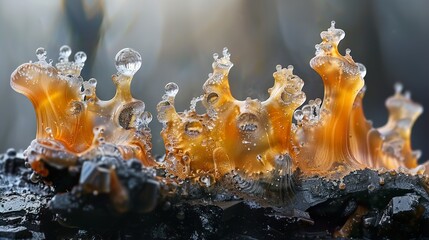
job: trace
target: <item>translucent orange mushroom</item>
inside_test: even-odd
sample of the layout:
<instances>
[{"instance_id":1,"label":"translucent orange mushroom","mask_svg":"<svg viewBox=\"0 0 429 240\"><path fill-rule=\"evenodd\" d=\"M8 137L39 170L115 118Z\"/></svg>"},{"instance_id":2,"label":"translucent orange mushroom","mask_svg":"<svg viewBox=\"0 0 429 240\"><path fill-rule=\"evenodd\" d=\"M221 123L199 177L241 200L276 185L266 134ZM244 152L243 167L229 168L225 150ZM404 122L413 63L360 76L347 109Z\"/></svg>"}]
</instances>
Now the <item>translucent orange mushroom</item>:
<instances>
[{"instance_id":1,"label":"translucent orange mushroom","mask_svg":"<svg viewBox=\"0 0 429 240\"><path fill-rule=\"evenodd\" d=\"M248 98L244 101L238 101L231 94L227 75L232 65L228 51L224 48L223 57L214 54L213 72L203 86L203 95L193 100L189 111L177 112L174 106L174 100L179 88L175 83L166 84L166 92L158 106L158 119L165 125L161 133L166 147L166 166L168 171L181 178L200 177L203 182L214 179L231 171L238 170L250 176L257 176L275 169L278 160L287 154L292 160L292 166L288 165L292 170L299 168L305 175L319 175L329 177L341 177L353 170L366 168L405 169L421 172L425 168L416 166L420 151L411 151L410 134L412 125L422 111L422 107L401 94L400 90L386 102L390 113L389 121L385 127L375 129L370 122L366 120L362 107L364 88L365 67L353 60L348 48L344 57L338 51L338 45L345 35L343 30L335 28L335 22L332 22L331 27L321 33L322 42L316 45L316 55L310 62L311 67L322 77L325 90L323 101L319 99L311 100L300 109L296 110L306 99L302 91L303 81L292 73L292 66L286 69L279 66L274 74L275 84L269 91L270 97L264 101ZM200 100L206 109L206 114L196 114L195 105ZM292 123L293 117L297 123Z\"/></svg>"},{"instance_id":2,"label":"translucent orange mushroom","mask_svg":"<svg viewBox=\"0 0 429 240\"><path fill-rule=\"evenodd\" d=\"M105 101L98 99L95 93L97 81L93 78L85 82L79 74L86 59L86 54L82 52L77 52L73 61L68 61L72 51L67 45L60 48L59 62L54 66L46 61L46 51L42 48L37 49L36 54L39 61L32 63L26 63L17 68L11 77L11 85L13 89L29 98L35 108L37 124L37 131L36 138L27 150L26 153L30 163L35 170L43 176L49 175L43 164L47 162L52 166L61 167L74 165L78 157L89 158L100 155L106 155L121 156L126 159L133 158L138 158L146 165L151 166L155 163L150 155L151 145L151 136L148 124L152 118L150 113L144 111L145 106L142 101L135 99L131 96L130 87L132 77L141 65L141 55L132 49L123 49L116 55L116 66L119 72L111 77L116 86L116 94L111 100Z\"/></svg>"},{"instance_id":3,"label":"translucent orange mushroom","mask_svg":"<svg viewBox=\"0 0 429 240\"><path fill-rule=\"evenodd\" d=\"M286 69L279 66L274 74L275 81L274 85L269 91L270 97L262 102L256 99L236 100L232 95L229 88L228 75L230 69L233 65L230 60L230 55L225 47L221 58L214 54L213 72L203 86L204 94L200 97L193 100L190 110L178 113L174 107L174 99L179 87L174 83L167 84L166 91L162 101L158 104L158 119L165 125L161 133L167 150L166 159L167 169L179 177L200 177L204 180L221 176L232 170L237 169L252 175L272 170L276 166L275 159L290 151L290 135L293 111L305 101L305 95L301 90L303 86L303 81L292 73L292 66ZM198 115L195 110L195 104L200 100L207 110L206 114Z\"/></svg>"}]
</instances>

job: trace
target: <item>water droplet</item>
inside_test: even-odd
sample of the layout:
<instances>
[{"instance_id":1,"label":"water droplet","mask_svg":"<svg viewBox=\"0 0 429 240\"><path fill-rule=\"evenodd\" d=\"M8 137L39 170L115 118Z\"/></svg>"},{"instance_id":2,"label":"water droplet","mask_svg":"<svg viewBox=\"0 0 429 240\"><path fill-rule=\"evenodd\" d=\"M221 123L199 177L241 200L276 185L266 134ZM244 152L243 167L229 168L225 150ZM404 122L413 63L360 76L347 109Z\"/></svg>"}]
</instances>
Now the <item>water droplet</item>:
<instances>
[{"instance_id":1,"label":"water droplet","mask_svg":"<svg viewBox=\"0 0 429 240\"><path fill-rule=\"evenodd\" d=\"M142 120L145 125L149 124L152 121L153 117L151 113L146 111L144 112L143 112L142 116Z\"/></svg>"},{"instance_id":2,"label":"water droplet","mask_svg":"<svg viewBox=\"0 0 429 240\"><path fill-rule=\"evenodd\" d=\"M69 103L69 108L68 110L70 115L76 115L82 112L84 108L84 104L81 102L77 101L73 101Z\"/></svg>"},{"instance_id":3,"label":"water droplet","mask_svg":"<svg viewBox=\"0 0 429 240\"><path fill-rule=\"evenodd\" d=\"M60 48L59 55L59 61L62 62L68 62L68 59L71 54L71 48L69 46L65 45L64 45Z\"/></svg>"},{"instance_id":4,"label":"water droplet","mask_svg":"<svg viewBox=\"0 0 429 240\"><path fill-rule=\"evenodd\" d=\"M197 121L191 121L187 123L186 122L185 128L185 132L190 136L197 136L202 133L203 129L201 122Z\"/></svg>"},{"instance_id":5,"label":"water droplet","mask_svg":"<svg viewBox=\"0 0 429 240\"><path fill-rule=\"evenodd\" d=\"M228 61L230 58L230 53L228 52L228 48L226 47L224 47L222 53L223 53L223 57L227 59Z\"/></svg>"},{"instance_id":6,"label":"water droplet","mask_svg":"<svg viewBox=\"0 0 429 240\"><path fill-rule=\"evenodd\" d=\"M207 99L207 103L212 104L216 103L219 98L218 94L214 92L212 92L208 94Z\"/></svg>"},{"instance_id":7,"label":"water droplet","mask_svg":"<svg viewBox=\"0 0 429 240\"><path fill-rule=\"evenodd\" d=\"M47 51L43 48L41 47L36 50L36 55L39 61L46 61L46 59Z\"/></svg>"},{"instance_id":8,"label":"water droplet","mask_svg":"<svg viewBox=\"0 0 429 240\"><path fill-rule=\"evenodd\" d=\"M80 64L86 63L85 62L87 59L87 55L82 51L80 51L76 53L74 57L75 63Z\"/></svg>"},{"instance_id":9,"label":"water droplet","mask_svg":"<svg viewBox=\"0 0 429 240\"><path fill-rule=\"evenodd\" d=\"M124 48L117 53L115 57L115 64L118 71L120 73L126 76L133 76L140 68L142 63L142 59L140 54L136 51L130 48Z\"/></svg>"},{"instance_id":10,"label":"water droplet","mask_svg":"<svg viewBox=\"0 0 429 240\"><path fill-rule=\"evenodd\" d=\"M209 176L205 175L204 175L200 177L200 182L206 186L206 187L210 187L211 185L211 180Z\"/></svg>"},{"instance_id":11,"label":"water droplet","mask_svg":"<svg viewBox=\"0 0 429 240\"><path fill-rule=\"evenodd\" d=\"M282 68L283 67L279 64L275 66L277 67L276 68L277 72L281 72Z\"/></svg>"},{"instance_id":12,"label":"water droplet","mask_svg":"<svg viewBox=\"0 0 429 240\"><path fill-rule=\"evenodd\" d=\"M145 105L143 102L132 102L127 104L122 108L122 109L118 116L118 121L119 125L125 129L128 129L136 127L135 123L134 121L137 116L144 111Z\"/></svg>"},{"instance_id":13,"label":"water droplet","mask_svg":"<svg viewBox=\"0 0 429 240\"><path fill-rule=\"evenodd\" d=\"M179 90L179 88L177 84L173 82L169 82L171 83L167 83L165 87L165 93L169 96L173 97L176 96Z\"/></svg>"},{"instance_id":14,"label":"water droplet","mask_svg":"<svg viewBox=\"0 0 429 240\"><path fill-rule=\"evenodd\" d=\"M288 65L287 69L292 71L294 69L293 65Z\"/></svg>"},{"instance_id":15,"label":"water droplet","mask_svg":"<svg viewBox=\"0 0 429 240\"><path fill-rule=\"evenodd\" d=\"M331 22L331 27L329 28L334 29L335 29L335 25L336 23L333 19Z\"/></svg>"},{"instance_id":16,"label":"water droplet","mask_svg":"<svg viewBox=\"0 0 429 240\"><path fill-rule=\"evenodd\" d=\"M36 174L38 173L32 172L29 178L31 182L36 183L38 183L40 180L40 175Z\"/></svg>"},{"instance_id":17,"label":"water droplet","mask_svg":"<svg viewBox=\"0 0 429 240\"><path fill-rule=\"evenodd\" d=\"M258 118L255 114L249 113L243 113L238 117L237 124L240 131L250 133L250 132L254 132L257 130L259 122Z\"/></svg>"},{"instance_id":18,"label":"water droplet","mask_svg":"<svg viewBox=\"0 0 429 240\"><path fill-rule=\"evenodd\" d=\"M358 67L358 70L362 78L363 78L366 76L367 70L366 72L366 68L363 64L359 63L356 63Z\"/></svg>"},{"instance_id":19,"label":"water droplet","mask_svg":"<svg viewBox=\"0 0 429 240\"><path fill-rule=\"evenodd\" d=\"M395 91L396 94L400 94L401 93L403 89L403 85L400 83L395 83L394 87Z\"/></svg>"},{"instance_id":20,"label":"water droplet","mask_svg":"<svg viewBox=\"0 0 429 240\"><path fill-rule=\"evenodd\" d=\"M94 78L92 78L88 80L88 83L91 85L95 86L97 84L97 80Z\"/></svg>"},{"instance_id":21,"label":"water droplet","mask_svg":"<svg viewBox=\"0 0 429 240\"><path fill-rule=\"evenodd\" d=\"M214 53L213 56L213 57L215 61L218 60L219 56L218 53Z\"/></svg>"},{"instance_id":22,"label":"water droplet","mask_svg":"<svg viewBox=\"0 0 429 240\"><path fill-rule=\"evenodd\" d=\"M346 54L346 55L350 56L351 51L352 50L348 48L345 50Z\"/></svg>"},{"instance_id":23,"label":"water droplet","mask_svg":"<svg viewBox=\"0 0 429 240\"><path fill-rule=\"evenodd\" d=\"M317 106L321 106L322 100L320 98L316 98L314 101L314 104Z\"/></svg>"},{"instance_id":24,"label":"water droplet","mask_svg":"<svg viewBox=\"0 0 429 240\"><path fill-rule=\"evenodd\" d=\"M292 94L287 91L287 89L284 89L282 92L281 97L282 101L286 104L289 104L293 101L294 97Z\"/></svg>"},{"instance_id":25,"label":"water droplet","mask_svg":"<svg viewBox=\"0 0 429 240\"><path fill-rule=\"evenodd\" d=\"M375 189L375 185L373 184L369 184L367 187L369 191L374 191Z\"/></svg>"},{"instance_id":26,"label":"water droplet","mask_svg":"<svg viewBox=\"0 0 429 240\"><path fill-rule=\"evenodd\" d=\"M51 138L53 138L53 133L51 128L49 127L47 127L46 126L45 131L49 136Z\"/></svg>"},{"instance_id":27,"label":"water droplet","mask_svg":"<svg viewBox=\"0 0 429 240\"><path fill-rule=\"evenodd\" d=\"M294 119L298 122L302 121L303 117L304 119L304 114L302 110L296 110L294 113Z\"/></svg>"}]
</instances>

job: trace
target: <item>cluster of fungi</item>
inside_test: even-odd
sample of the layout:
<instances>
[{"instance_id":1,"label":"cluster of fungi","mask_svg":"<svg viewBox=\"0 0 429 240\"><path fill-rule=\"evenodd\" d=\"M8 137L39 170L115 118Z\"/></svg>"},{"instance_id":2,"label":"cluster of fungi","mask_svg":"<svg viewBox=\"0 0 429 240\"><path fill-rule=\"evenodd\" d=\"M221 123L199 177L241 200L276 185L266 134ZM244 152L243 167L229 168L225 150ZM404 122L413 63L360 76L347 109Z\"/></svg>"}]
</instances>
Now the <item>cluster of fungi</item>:
<instances>
[{"instance_id":1,"label":"cluster of fungi","mask_svg":"<svg viewBox=\"0 0 429 240\"><path fill-rule=\"evenodd\" d=\"M385 102L390 113L387 124L380 128L374 128L364 115L362 104L365 88L363 79L366 73L365 67L353 60L348 49L343 57L337 47L346 34L332 22L331 27L321 33L322 42L316 45L316 55L310 62L311 67L321 76L324 84L324 98L311 100L300 108L307 98L302 91L304 81L293 73L293 66L284 68L278 64L274 73L274 86L269 89L269 97L264 101L248 98L243 101L235 99L230 92L228 74L232 66L228 49L223 49L223 56L214 53L213 71L203 85L203 94L193 99L189 111L177 112L174 106L175 97L179 89L175 83L168 83L165 88L165 93L157 107L159 121L164 125L161 134L164 141L166 153L164 161L156 161L151 154L151 133L148 125L152 119L152 115L145 111L145 104L131 96L130 86L132 78L141 65L141 55L130 48L121 50L116 56L116 65L118 72L111 77L116 86L116 94L111 100L101 101L95 94L97 81L93 79L83 80L80 73L86 59L85 52L76 53L74 61L70 61L71 49L64 45L60 50L59 62L54 67L51 61L46 61L46 51L40 47L36 52L38 62L22 64L11 76L11 85L13 89L29 98L34 106L37 118L37 136L25 152L31 167L43 177L50 175L47 166L62 167L74 166L78 158L91 158L108 155L129 159L139 159L145 167L163 167L169 174L181 179L189 178L204 182L213 182L232 171L240 171L250 178L257 178L286 164L289 173L299 169L302 174L309 176L317 175L329 178L340 178L352 171L364 168L407 171L411 173L425 173L425 165L418 165L419 152L411 149L410 137L412 125L423 110L422 106L412 101L407 93L403 94L400 85L396 86L396 93ZM197 113L195 107L199 101L206 109L206 114Z\"/></svg>"}]
</instances>

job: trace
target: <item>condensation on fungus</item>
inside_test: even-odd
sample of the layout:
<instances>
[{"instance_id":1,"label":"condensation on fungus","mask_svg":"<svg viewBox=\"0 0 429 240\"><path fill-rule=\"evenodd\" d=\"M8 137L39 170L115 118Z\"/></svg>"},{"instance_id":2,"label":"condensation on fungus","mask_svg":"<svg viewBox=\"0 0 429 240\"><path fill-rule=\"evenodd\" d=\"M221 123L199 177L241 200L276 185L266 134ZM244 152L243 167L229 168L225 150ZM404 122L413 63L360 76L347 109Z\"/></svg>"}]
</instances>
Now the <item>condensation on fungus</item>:
<instances>
[{"instance_id":1,"label":"condensation on fungus","mask_svg":"<svg viewBox=\"0 0 429 240\"><path fill-rule=\"evenodd\" d=\"M164 124L161 134L166 147L166 168L172 174L182 178L190 177L205 182L209 179L214 182L218 177L235 171L250 177L268 173L275 168L275 159L281 156L291 157L290 171L299 168L304 175L318 175L328 177L341 177L354 170L368 168L396 170L400 169L418 173L424 172L424 167L417 164L420 152L411 150L410 135L412 125L422 111L421 105L412 102L408 94L403 95L399 84L394 95L385 102L390 114L387 125L377 129L365 118L362 106L362 100L365 92L364 79L366 72L364 65L355 62L347 48L345 56L338 53L338 43L346 36L343 30L335 28L335 22L331 22L331 27L321 33L322 42L316 45L316 55L310 62L311 67L321 76L324 84L324 100L318 98L297 109L305 100L305 95L301 90L304 82L292 72L293 67L283 68L279 65L274 75L275 82L273 87L269 89L270 97L264 101L248 98L244 101L236 100L229 90L228 73L233 65L230 60L230 55L225 47L222 58L216 52L214 56L213 71L203 86L203 95L194 99L189 110L177 112L174 106L174 100L179 89L175 83L166 84L164 98L158 105L158 120ZM206 109L206 113L198 114L195 110L195 105L200 100Z\"/></svg>"},{"instance_id":2,"label":"condensation on fungus","mask_svg":"<svg viewBox=\"0 0 429 240\"><path fill-rule=\"evenodd\" d=\"M151 114L145 111L145 104L141 101L133 98L130 91L130 86L133 76L141 65L141 57L139 53L129 48L121 50L116 56L116 67L118 72L112 76L113 81L116 86L116 94L111 100L105 101L99 99L95 94L97 82L94 78L84 81L80 75L87 57L84 52L77 52L74 57L74 61L70 61L71 49L67 46L61 46L59 56L59 62L53 66L52 61L46 62L46 51L42 48L36 49L37 62L23 64L14 71L11 77L11 85L14 90L26 96L32 103L36 111L37 129L36 138L26 151L29 161L34 170L43 176L48 176L48 171L44 163L60 168L74 165L78 157L87 158L104 155L120 156L125 159L138 158L147 166L155 165L150 152L151 148L151 136L148 124L152 119Z\"/></svg>"}]
</instances>

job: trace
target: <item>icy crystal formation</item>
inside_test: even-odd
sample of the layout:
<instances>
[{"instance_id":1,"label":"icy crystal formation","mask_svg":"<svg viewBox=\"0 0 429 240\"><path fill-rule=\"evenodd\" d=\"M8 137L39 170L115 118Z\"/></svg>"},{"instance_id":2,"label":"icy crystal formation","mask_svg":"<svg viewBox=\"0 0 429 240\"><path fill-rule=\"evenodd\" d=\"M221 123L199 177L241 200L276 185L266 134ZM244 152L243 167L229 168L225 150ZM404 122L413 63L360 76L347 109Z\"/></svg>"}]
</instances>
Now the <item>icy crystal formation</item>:
<instances>
[{"instance_id":1,"label":"icy crystal formation","mask_svg":"<svg viewBox=\"0 0 429 240\"><path fill-rule=\"evenodd\" d=\"M70 61L71 49L67 46L61 46L59 56L59 62L53 66L52 61L46 62L46 51L42 48L36 49L37 62L24 64L17 68L11 77L11 85L13 89L29 98L35 108L37 123L37 136L26 151L27 157L33 169L41 175L46 177L49 173L44 163L60 168L74 165L78 157L89 158L104 155L120 156L125 159L135 158L140 159L147 167L155 164L151 156L151 136L148 125L152 118L150 113L144 111L146 105L141 101L133 98L130 91L130 86L133 76L141 65L141 57L139 53L129 48L121 50L116 56L116 67L118 72L111 77L116 87L116 94L111 100L105 101L98 99L95 92L97 82L94 78L84 81L80 75L81 70L87 57L84 52L77 52L74 57L74 61Z\"/></svg>"},{"instance_id":2,"label":"icy crystal formation","mask_svg":"<svg viewBox=\"0 0 429 240\"><path fill-rule=\"evenodd\" d=\"M279 65L274 75L275 82L273 87L269 89L270 97L264 101L248 98L244 101L236 100L231 94L228 81L228 73L233 65L228 50L224 49L222 57L214 53L213 71L203 86L203 95L192 100L190 110L178 113L174 107L174 100L179 88L175 83L166 84L164 98L158 105L158 119L165 125L161 133L164 140L166 149L166 166L171 173L182 178L191 177L198 179L203 183L212 181L225 174L237 170L251 176L258 176L263 173L282 170L277 168L276 162L285 155L292 157L292 170L299 168L304 174L331 177L341 177L353 170L366 168L407 169L413 172L422 172L425 168L416 164L420 152L411 150L410 136L412 125L423 109L420 105L411 101L409 95L401 93L401 88L398 84L396 94L388 99L386 104L390 114L389 120L385 127L375 129L363 114L362 103L366 70L362 64L354 62L348 48L344 57L338 51L338 45L345 35L343 30L335 28L335 22L332 22L331 27L321 33L322 42L316 45L316 55L310 62L311 67L321 76L325 88L323 101L319 99L311 100L300 109L296 109L305 102L305 95L301 90L304 82L292 72L293 67L283 68ZM199 100L206 108L206 114L196 114L195 105Z\"/></svg>"}]
</instances>

